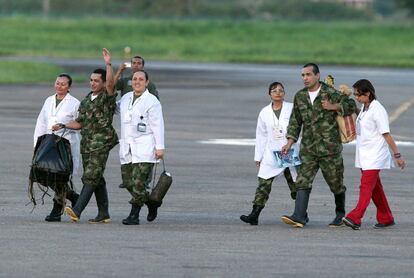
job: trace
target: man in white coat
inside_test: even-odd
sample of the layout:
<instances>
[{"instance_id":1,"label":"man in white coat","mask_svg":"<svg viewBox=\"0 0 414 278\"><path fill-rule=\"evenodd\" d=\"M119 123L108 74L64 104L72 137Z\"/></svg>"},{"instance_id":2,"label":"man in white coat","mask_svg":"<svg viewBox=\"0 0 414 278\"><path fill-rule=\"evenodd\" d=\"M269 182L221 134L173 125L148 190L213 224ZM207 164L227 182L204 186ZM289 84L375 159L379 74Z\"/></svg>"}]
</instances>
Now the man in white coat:
<instances>
[{"instance_id":1,"label":"man in white coat","mask_svg":"<svg viewBox=\"0 0 414 278\"><path fill-rule=\"evenodd\" d=\"M143 70L136 71L132 78L132 91L124 95L118 103L119 112L121 117L121 129L120 150L119 152L120 156L122 180L127 189L132 196L130 202L132 206L129 216L121 222L126 225L139 225L139 215L141 208L144 204L148 205L149 211L147 218L148 221L153 221L157 215L157 206L153 206L148 204L148 193L146 189L145 184L151 180L152 170L155 163L164 156L164 123L161 104L155 96L149 93L146 87L149 81L147 73Z\"/></svg>"},{"instance_id":2,"label":"man in white coat","mask_svg":"<svg viewBox=\"0 0 414 278\"><path fill-rule=\"evenodd\" d=\"M52 126L58 123L66 124L77 118L78 110L80 103L78 99L70 95L69 91L72 83L72 78L67 74L64 73L57 76L54 86L55 94L47 98L38 116L34 133L34 145L36 145L37 140L41 135L53 133ZM74 205L79 195L68 185L64 191L55 191L55 195L53 201L54 205L50 214L44 219L49 222L57 222L61 220L66 197ZM79 165L80 149L80 141L79 132L75 130L59 130L54 133L67 139L70 141L73 164L73 170L72 175L76 174Z\"/></svg>"},{"instance_id":3,"label":"man in white coat","mask_svg":"<svg viewBox=\"0 0 414 278\"><path fill-rule=\"evenodd\" d=\"M255 158L256 165L259 169L258 174L258 185L253 203L253 209L250 215L243 215L239 218L244 222L254 225L258 225L258 218L261 211L264 207L269 197L273 180L283 174L286 168L278 165L274 151L280 151L282 147L287 142L286 135L287 127L294 104L284 101L285 91L282 83L274 82L269 87L269 95L271 99L271 103L262 109L258 118L256 132ZM294 180L296 179L296 170L293 166L289 168ZM292 147L298 154L297 144Z\"/></svg>"}]
</instances>

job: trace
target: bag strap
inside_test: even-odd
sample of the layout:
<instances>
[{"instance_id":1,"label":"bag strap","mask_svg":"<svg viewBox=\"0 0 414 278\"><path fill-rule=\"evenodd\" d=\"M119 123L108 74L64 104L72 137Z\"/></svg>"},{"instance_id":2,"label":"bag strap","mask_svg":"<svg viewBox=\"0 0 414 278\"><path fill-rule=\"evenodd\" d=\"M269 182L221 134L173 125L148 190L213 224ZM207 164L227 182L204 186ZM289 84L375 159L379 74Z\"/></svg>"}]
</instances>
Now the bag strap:
<instances>
[{"instance_id":1,"label":"bag strap","mask_svg":"<svg viewBox=\"0 0 414 278\"><path fill-rule=\"evenodd\" d=\"M153 190L155 186L156 174L157 168L157 164L159 163L155 163L153 176L152 179L152 186L151 190Z\"/></svg>"},{"instance_id":2,"label":"bag strap","mask_svg":"<svg viewBox=\"0 0 414 278\"><path fill-rule=\"evenodd\" d=\"M152 189L154 189L155 185L156 176L157 168L158 163L155 163L154 170L154 172L152 182ZM163 169L164 173L165 171L165 162L164 160L166 159L162 159Z\"/></svg>"},{"instance_id":3,"label":"bag strap","mask_svg":"<svg viewBox=\"0 0 414 278\"><path fill-rule=\"evenodd\" d=\"M64 126L63 131L61 135L56 134L56 131L53 131L53 135L54 134L60 138L55 142L58 142L62 139L65 134L67 130L66 126L65 128Z\"/></svg>"},{"instance_id":4,"label":"bag strap","mask_svg":"<svg viewBox=\"0 0 414 278\"><path fill-rule=\"evenodd\" d=\"M162 161L163 167L163 171L165 172L166 171L165 168L165 161L163 157Z\"/></svg>"}]
</instances>

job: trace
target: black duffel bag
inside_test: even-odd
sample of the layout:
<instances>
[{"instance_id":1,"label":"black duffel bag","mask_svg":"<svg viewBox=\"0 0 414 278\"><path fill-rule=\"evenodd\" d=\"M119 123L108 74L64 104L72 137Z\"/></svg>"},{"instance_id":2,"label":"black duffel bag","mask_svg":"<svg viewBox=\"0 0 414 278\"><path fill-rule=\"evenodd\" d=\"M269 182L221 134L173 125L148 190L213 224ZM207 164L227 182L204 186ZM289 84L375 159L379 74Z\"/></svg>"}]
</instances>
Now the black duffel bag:
<instances>
[{"instance_id":1,"label":"black duffel bag","mask_svg":"<svg viewBox=\"0 0 414 278\"><path fill-rule=\"evenodd\" d=\"M38 185L39 189L43 192L42 203L45 195L49 195L47 192L49 188L56 192L66 192L68 189L68 183L72 185L71 178L72 176L73 164L70 143L67 139L55 134L46 134L38 137L33 156L32 161L29 178L29 187L28 191L31 202L36 206L36 202L34 194L34 182Z\"/></svg>"}]
</instances>

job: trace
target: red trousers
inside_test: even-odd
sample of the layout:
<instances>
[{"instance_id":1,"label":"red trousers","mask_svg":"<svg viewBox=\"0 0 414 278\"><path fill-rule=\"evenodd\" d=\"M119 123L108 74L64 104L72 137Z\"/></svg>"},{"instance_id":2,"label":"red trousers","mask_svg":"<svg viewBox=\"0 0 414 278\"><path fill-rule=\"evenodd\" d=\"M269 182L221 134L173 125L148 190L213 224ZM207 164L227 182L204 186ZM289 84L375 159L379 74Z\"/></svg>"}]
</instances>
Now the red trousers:
<instances>
[{"instance_id":1,"label":"red trousers","mask_svg":"<svg viewBox=\"0 0 414 278\"><path fill-rule=\"evenodd\" d=\"M365 212L372 198L374 203L377 208L377 215L376 215L378 223L384 224L388 224L394 221L394 219L382 186L379 174L380 170L361 170L362 174L361 179L359 199L356 206L346 217L352 220L356 224L360 225Z\"/></svg>"}]
</instances>

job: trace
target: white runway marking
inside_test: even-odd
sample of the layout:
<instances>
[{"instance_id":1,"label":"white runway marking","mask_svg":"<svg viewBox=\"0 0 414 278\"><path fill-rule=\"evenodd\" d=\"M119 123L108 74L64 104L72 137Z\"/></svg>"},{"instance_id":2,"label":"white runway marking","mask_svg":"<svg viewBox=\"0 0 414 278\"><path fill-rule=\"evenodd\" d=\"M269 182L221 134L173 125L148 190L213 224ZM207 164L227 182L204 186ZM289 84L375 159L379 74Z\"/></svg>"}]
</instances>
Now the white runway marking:
<instances>
[{"instance_id":1,"label":"white runway marking","mask_svg":"<svg viewBox=\"0 0 414 278\"><path fill-rule=\"evenodd\" d=\"M241 139L232 139L228 138L230 139L212 139L197 141L202 144L221 145L242 146L254 146L255 144L255 139L239 138ZM406 141L396 141L397 146L401 146L414 147L414 142ZM350 143L343 145L345 146L349 146L354 145L357 143L355 141Z\"/></svg>"},{"instance_id":2,"label":"white runway marking","mask_svg":"<svg viewBox=\"0 0 414 278\"><path fill-rule=\"evenodd\" d=\"M210 139L206 140L198 141L199 143L204 144L223 145L242 146L254 146L255 144L255 139Z\"/></svg>"},{"instance_id":3,"label":"white runway marking","mask_svg":"<svg viewBox=\"0 0 414 278\"><path fill-rule=\"evenodd\" d=\"M398 118L414 104L414 97L407 102L402 103L392 114L389 119L389 122L390 124L397 120Z\"/></svg>"}]
</instances>

